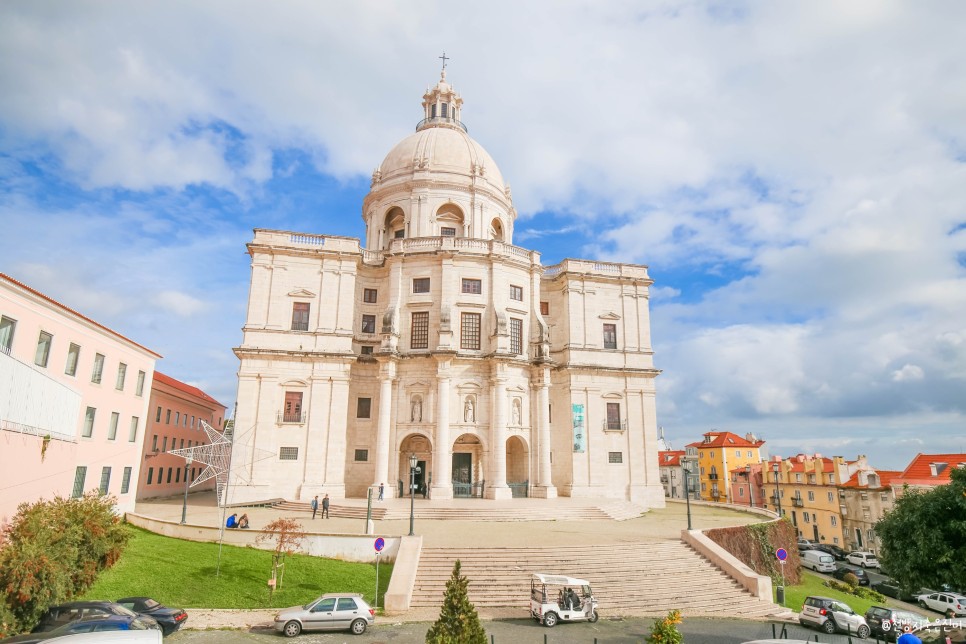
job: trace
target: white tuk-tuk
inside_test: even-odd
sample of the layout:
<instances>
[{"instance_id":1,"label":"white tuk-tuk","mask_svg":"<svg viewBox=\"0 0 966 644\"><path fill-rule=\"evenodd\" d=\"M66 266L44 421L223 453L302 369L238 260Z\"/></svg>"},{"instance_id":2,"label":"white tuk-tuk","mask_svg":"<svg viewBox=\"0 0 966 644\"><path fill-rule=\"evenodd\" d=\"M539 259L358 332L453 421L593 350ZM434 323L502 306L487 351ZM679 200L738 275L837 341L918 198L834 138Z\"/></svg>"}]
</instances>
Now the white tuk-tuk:
<instances>
[{"instance_id":1,"label":"white tuk-tuk","mask_svg":"<svg viewBox=\"0 0 966 644\"><path fill-rule=\"evenodd\" d=\"M532 617L547 627L552 627L561 621L566 622L587 621L592 623L598 620L597 604L588 581L559 575L533 573L531 580L531 595L530 608Z\"/></svg>"}]
</instances>

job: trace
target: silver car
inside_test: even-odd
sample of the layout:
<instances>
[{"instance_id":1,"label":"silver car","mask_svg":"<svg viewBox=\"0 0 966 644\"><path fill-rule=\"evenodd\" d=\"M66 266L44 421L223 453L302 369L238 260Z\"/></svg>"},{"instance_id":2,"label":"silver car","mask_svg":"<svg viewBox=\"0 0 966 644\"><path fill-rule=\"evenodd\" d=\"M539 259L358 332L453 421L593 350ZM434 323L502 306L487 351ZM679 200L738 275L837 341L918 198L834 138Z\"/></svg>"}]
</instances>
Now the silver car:
<instances>
[{"instance_id":1,"label":"silver car","mask_svg":"<svg viewBox=\"0 0 966 644\"><path fill-rule=\"evenodd\" d=\"M818 596L809 596L805 600L799 619L801 625L806 626L818 627L830 634L840 631L856 635L863 640L870 635L870 629L864 617L855 613L849 606L840 601L831 598Z\"/></svg>"},{"instance_id":2,"label":"silver car","mask_svg":"<svg viewBox=\"0 0 966 644\"><path fill-rule=\"evenodd\" d=\"M374 611L362 598L361 594L331 593L323 596L303 606L298 606L281 610L274 618L275 630L281 632L288 637L295 637L303 631L326 630L348 630L357 635L365 633L368 627L374 623Z\"/></svg>"}]
</instances>

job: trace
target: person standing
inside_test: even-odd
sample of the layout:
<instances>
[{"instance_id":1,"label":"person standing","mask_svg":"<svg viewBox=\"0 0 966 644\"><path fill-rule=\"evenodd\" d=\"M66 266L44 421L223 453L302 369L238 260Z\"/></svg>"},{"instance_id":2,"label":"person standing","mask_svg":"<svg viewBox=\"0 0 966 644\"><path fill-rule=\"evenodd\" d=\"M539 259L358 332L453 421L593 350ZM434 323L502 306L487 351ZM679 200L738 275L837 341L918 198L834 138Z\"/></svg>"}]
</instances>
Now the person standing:
<instances>
[{"instance_id":1,"label":"person standing","mask_svg":"<svg viewBox=\"0 0 966 644\"><path fill-rule=\"evenodd\" d=\"M329 518L329 507L330 503L328 494L325 494L322 503L322 518L326 519Z\"/></svg>"},{"instance_id":2,"label":"person standing","mask_svg":"<svg viewBox=\"0 0 966 644\"><path fill-rule=\"evenodd\" d=\"M318 500L318 496L317 494L311 502L312 513L312 517L313 521L316 517L316 515L318 508L319 503Z\"/></svg>"},{"instance_id":3,"label":"person standing","mask_svg":"<svg viewBox=\"0 0 966 644\"><path fill-rule=\"evenodd\" d=\"M380 483L378 490L378 501L383 501L384 497L384 483Z\"/></svg>"}]
</instances>

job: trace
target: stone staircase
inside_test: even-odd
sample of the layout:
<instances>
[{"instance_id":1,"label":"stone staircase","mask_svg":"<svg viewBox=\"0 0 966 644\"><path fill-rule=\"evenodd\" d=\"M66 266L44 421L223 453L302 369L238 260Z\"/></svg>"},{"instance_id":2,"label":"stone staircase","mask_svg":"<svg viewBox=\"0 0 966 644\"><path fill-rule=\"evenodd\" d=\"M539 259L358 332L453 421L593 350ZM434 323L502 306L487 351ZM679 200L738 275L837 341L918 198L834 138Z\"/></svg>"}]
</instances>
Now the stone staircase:
<instances>
[{"instance_id":1,"label":"stone staircase","mask_svg":"<svg viewBox=\"0 0 966 644\"><path fill-rule=\"evenodd\" d=\"M483 500L461 501L457 504L448 505L444 502L428 502L417 497L414 514L416 519L423 520L508 521L571 521L626 520L638 517L646 511L643 507L622 500L609 500L597 502L568 501L549 504L542 500L536 500L532 503L519 499L506 503ZM408 520L410 513L409 502L403 498L387 502L374 502L372 508L372 520ZM330 513L332 517L365 519L367 509L364 501L360 504L330 504ZM272 506L281 510L311 513L310 503L299 501L281 501Z\"/></svg>"},{"instance_id":2,"label":"stone staircase","mask_svg":"<svg viewBox=\"0 0 966 644\"><path fill-rule=\"evenodd\" d=\"M682 542L669 540L637 543L568 546L561 548L423 548L413 589L411 607L439 607L456 558L461 561L462 572L469 580L469 597L476 607L519 609L522 617L529 611L530 577L531 572L554 573L589 580L604 617L618 615L660 615L679 608L685 616L767 617L785 610L768 601L760 601L723 572Z\"/></svg>"}]
</instances>

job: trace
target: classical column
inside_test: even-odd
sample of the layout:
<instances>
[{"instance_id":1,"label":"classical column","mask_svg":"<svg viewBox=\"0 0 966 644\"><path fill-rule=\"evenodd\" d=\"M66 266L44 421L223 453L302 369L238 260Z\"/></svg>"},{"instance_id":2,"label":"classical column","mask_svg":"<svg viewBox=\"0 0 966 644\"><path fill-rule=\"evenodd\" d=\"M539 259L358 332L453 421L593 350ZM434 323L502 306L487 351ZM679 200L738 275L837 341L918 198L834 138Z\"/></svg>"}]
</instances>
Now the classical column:
<instances>
[{"instance_id":1,"label":"classical column","mask_svg":"<svg viewBox=\"0 0 966 644\"><path fill-rule=\"evenodd\" d=\"M380 376L380 389L378 419L376 442L376 460L375 477L373 484L377 489L380 484L385 484L384 491L384 496L391 496L395 488L388 479L390 451L390 434L392 399L392 384L396 374L396 362L391 360L387 360L381 363Z\"/></svg>"},{"instance_id":2,"label":"classical column","mask_svg":"<svg viewBox=\"0 0 966 644\"><path fill-rule=\"evenodd\" d=\"M537 400L538 409L536 414L538 439L538 475L537 485L532 488L533 496L543 498L557 498L557 492L552 483L551 468L551 436L550 425L549 404L550 368L542 368L539 373Z\"/></svg>"},{"instance_id":3,"label":"classical column","mask_svg":"<svg viewBox=\"0 0 966 644\"><path fill-rule=\"evenodd\" d=\"M495 368L496 373L492 381L494 396L494 412L491 420L490 443L490 463L486 494L487 498L496 499L512 498L512 493L506 482L506 405L506 377L503 372L504 366L496 363Z\"/></svg>"},{"instance_id":4,"label":"classical column","mask_svg":"<svg viewBox=\"0 0 966 644\"><path fill-rule=\"evenodd\" d=\"M449 361L441 361L438 367L437 380L438 384L437 397L437 409L434 462L431 495L434 500L443 499L449 499L453 498L452 483L452 443L449 430L451 400L449 366Z\"/></svg>"}]
</instances>

